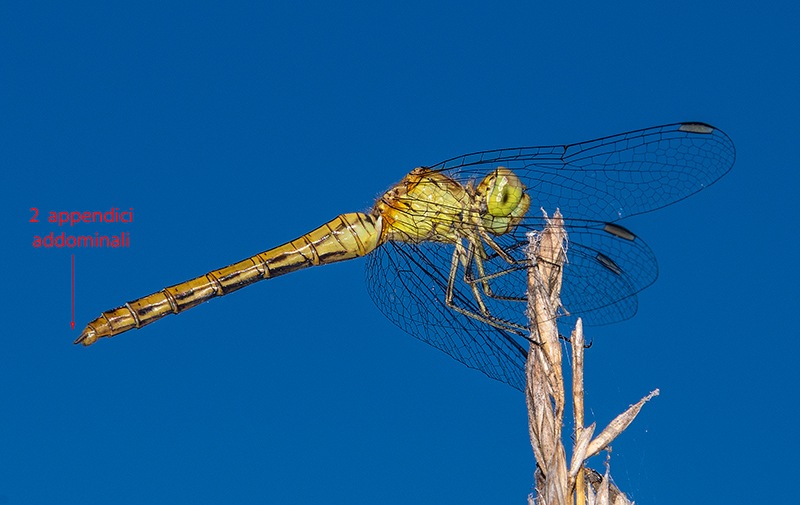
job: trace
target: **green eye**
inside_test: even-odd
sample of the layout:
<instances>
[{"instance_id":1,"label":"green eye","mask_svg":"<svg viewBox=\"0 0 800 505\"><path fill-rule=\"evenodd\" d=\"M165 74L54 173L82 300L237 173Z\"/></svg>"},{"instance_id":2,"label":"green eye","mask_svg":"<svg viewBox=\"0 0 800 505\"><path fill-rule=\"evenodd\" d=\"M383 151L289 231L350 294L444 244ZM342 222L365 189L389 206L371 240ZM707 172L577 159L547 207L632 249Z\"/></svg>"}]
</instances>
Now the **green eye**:
<instances>
[{"instance_id":1,"label":"green eye","mask_svg":"<svg viewBox=\"0 0 800 505\"><path fill-rule=\"evenodd\" d=\"M488 176L478 185L476 193L479 197L482 208L481 213L482 224L485 230L496 235L501 235L508 232L518 225L530 207L530 198L523 183L510 169L503 167L498 167L493 173Z\"/></svg>"},{"instance_id":2,"label":"green eye","mask_svg":"<svg viewBox=\"0 0 800 505\"><path fill-rule=\"evenodd\" d=\"M492 216L499 217L504 217L512 214L519 205L524 196L524 189L518 178L505 169L503 172L498 171L487 192L487 210Z\"/></svg>"}]
</instances>

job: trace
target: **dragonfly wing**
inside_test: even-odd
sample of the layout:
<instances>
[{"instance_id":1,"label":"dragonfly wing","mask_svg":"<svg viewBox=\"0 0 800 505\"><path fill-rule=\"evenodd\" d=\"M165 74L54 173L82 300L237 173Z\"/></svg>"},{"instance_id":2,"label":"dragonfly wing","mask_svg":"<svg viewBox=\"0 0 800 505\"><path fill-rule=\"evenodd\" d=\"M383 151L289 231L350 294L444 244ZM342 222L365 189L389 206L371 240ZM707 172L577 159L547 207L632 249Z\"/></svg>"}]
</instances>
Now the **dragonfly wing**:
<instances>
[{"instance_id":1,"label":"dragonfly wing","mask_svg":"<svg viewBox=\"0 0 800 505\"><path fill-rule=\"evenodd\" d=\"M520 337L459 313L446 305L445 298L453 249L452 245L429 242L414 244L389 242L367 257L367 284L370 295L381 311L400 328L421 340L445 352L468 367L479 370L491 378L507 383L520 391L524 388L524 367L527 354L527 342ZM454 302L473 312L479 311L471 292L461 278L455 284Z\"/></svg>"},{"instance_id":2,"label":"dragonfly wing","mask_svg":"<svg viewBox=\"0 0 800 505\"><path fill-rule=\"evenodd\" d=\"M445 352L467 366L521 390L524 386L524 367L527 351L526 331L506 331L459 313L446 305L445 299L453 250L453 245L429 242L414 244L390 242L373 252L367 259L367 283L370 296L382 312L399 327L419 339ZM654 282L657 276L657 263L654 255L647 245L635 236L630 240L611 234L596 225L569 229L568 262L564 269L561 299L569 314L558 319L562 334L569 335L577 317L582 317L587 325L598 325L616 322L632 317L637 311L637 293ZM483 260L484 274L493 275L490 284L493 296L481 295L482 299L492 316L522 328L527 328L526 307L527 272L524 254L527 241L525 228L496 238L496 242L520 262L512 265L493 253ZM454 294L454 304L471 313L480 313L473 293L465 282L463 268L459 268ZM471 273L474 279L479 275L473 263Z\"/></svg>"},{"instance_id":3,"label":"dragonfly wing","mask_svg":"<svg viewBox=\"0 0 800 505\"><path fill-rule=\"evenodd\" d=\"M582 317L587 325L605 325L625 320L634 316L638 308L637 294L656 281L658 274L657 260L651 249L639 238L633 235L630 240L610 234L600 227L568 229L569 242L561 297L563 306L570 315L560 318L559 325L566 331L571 331L577 317Z\"/></svg>"},{"instance_id":4,"label":"dragonfly wing","mask_svg":"<svg viewBox=\"0 0 800 505\"><path fill-rule=\"evenodd\" d=\"M654 282L658 273L656 258L647 245L619 225L609 234L607 223L668 206L714 183L731 169L735 159L735 148L725 133L704 123L678 123L643 129L570 145L513 148L472 153L447 160L429 168L441 171L465 186L477 184L499 166L510 168L524 183L532 200L529 212L513 231L493 238L496 243L519 262L511 265L490 248L484 248L485 257L479 265L489 277L492 296L481 296L491 315L526 329L526 232L541 230L544 224L539 207L551 213L559 208L565 219L569 243L561 296L563 305L571 315L558 320L563 332L569 332L576 317L582 317L587 324L604 324L627 319L637 312L637 293ZM368 291L382 312L405 331L444 351L466 365L521 390L524 386L524 367L527 345L524 330L503 330L455 311L444 303L454 245L428 242L420 244L387 243L369 256L367 271ZM480 313L475 297L465 281L462 265L455 284L454 303L466 311ZM470 265L472 278L479 277L477 260Z\"/></svg>"},{"instance_id":5,"label":"dragonfly wing","mask_svg":"<svg viewBox=\"0 0 800 505\"><path fill-rule=\"evenodd\" d=\"M480 179L498 166L509 167L522 179L532 198L531 213L537 213L541 206L551 213L558 207L566 219L574 219L612 222L622 218L655 210L677 202L714 183L732 168L735 158L735 149L729 137L719 129L702 123L678 123L638 130L575 144L555 146L510 148L473 153L446 160L430 168L442 170L461 181Z\"/></svg>"},{"instance_id":6,"label":"dragonfly wing","mask_svg":"<svg viewBox=\"0 0 800 505\"><path fill-rule=\"evenodd\" d=\"M576 317L582 317L586 325L600 325L618 322L632 317L637 311L637 294L655 281L658 275L657 259L646 243L631 233L627 238L607 232L603 224L571 222L567 227L568 240L567 263L564 267L561 300L565 309L571 315L559 318L559 326L564 334L570 334ZM537 229L523 226L494 240L519 263L511 266L496 254L483 261L485 270L488 275L504 272L491 281L492 292L500 298L526 300L527 275L525 249L528 243L527 233ZM511 307L520 303L497 299L494 309L498 315L519 325L528 326L523 307Z\"/></svg>"}]
</instances>

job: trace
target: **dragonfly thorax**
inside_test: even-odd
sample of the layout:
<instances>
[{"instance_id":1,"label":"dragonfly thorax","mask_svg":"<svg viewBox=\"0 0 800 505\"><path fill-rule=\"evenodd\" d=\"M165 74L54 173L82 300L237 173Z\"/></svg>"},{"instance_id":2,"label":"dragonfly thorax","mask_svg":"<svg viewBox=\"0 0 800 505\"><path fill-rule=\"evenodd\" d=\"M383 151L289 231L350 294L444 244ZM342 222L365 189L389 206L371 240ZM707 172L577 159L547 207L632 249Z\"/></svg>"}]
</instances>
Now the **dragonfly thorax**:
<instances>
[{"instance_id":1,"label":"dragonfly thorax","mask_svg":"<svg viewBox=\"0 0 800 505\"><path fill-rule=\"evenodd\" d=\"M428 241L451 243L468 236L476 236L479 229L497 236L507 233L517 226L530 206L530 199L522 182L511 170L500 166L487 176L475 187L470 184L464 185L442 172L421 167L415 169L396 185L384 194L374 207L372 214L383 217L382 241L396 241L417 243Z\"/></svg>"},{"instance_id":2,"label":"dragonfly thorax","mask_svg":"<svg viewBox=\"0 0 800 505\"><path fill-rule=\"evenodd\" d=\"M413 170L380 198L373 209L373 214L383 217L382 241L396 241L417 243L426 241L453 242L461 235L460 231L463 226L464 215L471 205L472 197L460 183L441 173L420 167Z\"/></svg>"}]
</instances>

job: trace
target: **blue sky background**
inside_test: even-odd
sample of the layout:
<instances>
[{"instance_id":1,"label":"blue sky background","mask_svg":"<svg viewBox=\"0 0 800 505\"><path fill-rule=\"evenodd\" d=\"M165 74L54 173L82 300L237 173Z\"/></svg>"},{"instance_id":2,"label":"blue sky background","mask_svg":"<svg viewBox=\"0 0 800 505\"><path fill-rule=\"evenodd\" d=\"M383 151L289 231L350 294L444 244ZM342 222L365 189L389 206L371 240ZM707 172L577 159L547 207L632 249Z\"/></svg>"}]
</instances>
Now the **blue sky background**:
<instances>
[{"instance_id":1,"label":"blue sky background","mask_svg":"<svg viewBox=\"0 0 800 505\"><path fill-rule=\"evenodd\" d=\"M0 357L0 503L460 503L522 503L532 484L533 463L523 394L470 369L405 334L383 317L366 295L362 259L274 279L88 349L71 345L82 326L101 311L288 241L342 212L363 210L411 168L477 149L573 142L674 121L703 120L724 129L737 145L737 166L720 183L680 204L627 222L657 252L662 277L640 297L640 314L626 323L588 330L587 405L589 418L602 425L656 386L662 392L614 445L612 472L618 485L639 503L775 503L797 494L791 477L797 449L792 410L797 402L797 233L798 39L796 2L693 2L647 3L420 2L220 3L162 1L111 6L108 2L4 2L0 10L0 169L4 230L3 330ZM130 250L76 250L76 330L70 330L70 250L33 250L32 236L55 228L29 223L31 206L46 210L136 209L134 225L86 226L79 231L131 231Z\"/></svg>"}]
</instances>

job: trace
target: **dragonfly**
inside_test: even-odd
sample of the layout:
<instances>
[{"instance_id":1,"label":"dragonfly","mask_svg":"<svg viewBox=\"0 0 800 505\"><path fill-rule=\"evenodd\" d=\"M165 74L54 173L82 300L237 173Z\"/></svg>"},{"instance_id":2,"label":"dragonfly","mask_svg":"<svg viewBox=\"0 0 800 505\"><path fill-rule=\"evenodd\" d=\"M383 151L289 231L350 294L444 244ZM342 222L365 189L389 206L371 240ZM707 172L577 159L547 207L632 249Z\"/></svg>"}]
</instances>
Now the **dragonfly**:
<instances>
[{"instance_id":1,"label":"dragonfly","mask_svg":"<svg viewBox=\"0 0 800 505\"><path fill-rule=\"evenodd\" d=\"M718 128L699 122L684 122L642 129L573 144L480 151L451 158L434 165L415 168L377 200L369 212L345 213L292 241L233 264L161 290L102 313L86 326L74 343L87 346L104 337L112 337L233 292L258 281L316 266L367 256L366 277L368 292L379 309L395 324L417 338L441 350L467 366L520 390L524 388L524 366L529 345L526 314L527 233L544 228L544 211L560 209L569 241L568 261L563 268L560 327L569 327L578 316L588 325L606 324L631 318L638 309L637 294L656 280L658 268L654 252L636 235L619 223L621 219L669 206L715 183L733 167L736 151L730 138Z\"/></svg>"}]
</instances>

